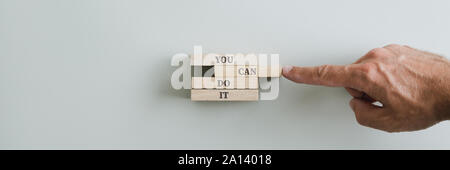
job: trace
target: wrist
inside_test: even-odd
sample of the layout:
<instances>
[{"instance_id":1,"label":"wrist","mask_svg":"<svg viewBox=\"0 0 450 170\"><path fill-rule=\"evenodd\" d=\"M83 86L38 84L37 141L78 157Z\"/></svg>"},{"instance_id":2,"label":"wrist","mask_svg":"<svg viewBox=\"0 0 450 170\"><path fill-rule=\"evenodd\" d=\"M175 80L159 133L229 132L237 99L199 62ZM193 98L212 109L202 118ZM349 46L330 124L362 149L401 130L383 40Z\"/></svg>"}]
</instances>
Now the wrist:
<instances>
[{"instance_id":1,"label":"wrist","mask_svg":"<svg viewBox=\"0 0 450 170\"><path fill-rule=\"evenodd\" d=\"M442 113L444 116L444 120L450 120L450 79L446 81L448 81L448 83L447 88L444 89L445 93L443 99L443 103L444 107L442 111Z\"/></svg>"},{"instance_id":2,"label":"wrist","mask_svg":"<svg viewBox=\"0 0 450 170\"><path fill-rule=\"evenodd\" d=\"M441 114L442 120L450 120L450 75L450 69L444 71L444 74L442 74L442 78L440 80L441 87L440 90L442 95L441 96L443 97L440 97L441 101L440 104L441 109L437 110L441 113L438 114ZM450 68L450 61L446 60L446 64L447 68Z\"/></svg>"},{"instance_id":3,"label":"wrist","mask_svg":"<svg viewBox=\"0 0 450 170\"><path fill-rule=\"evenodd\" d=\"M432 72L435 73L430 80L428 85L429 89L428 90L433 104L431 109L432 109L435 116L438 121L450 120L450 62L444 58L439 58L442 59L439 65L438 69L432 69Z\"/></svg>"}]
</instances>

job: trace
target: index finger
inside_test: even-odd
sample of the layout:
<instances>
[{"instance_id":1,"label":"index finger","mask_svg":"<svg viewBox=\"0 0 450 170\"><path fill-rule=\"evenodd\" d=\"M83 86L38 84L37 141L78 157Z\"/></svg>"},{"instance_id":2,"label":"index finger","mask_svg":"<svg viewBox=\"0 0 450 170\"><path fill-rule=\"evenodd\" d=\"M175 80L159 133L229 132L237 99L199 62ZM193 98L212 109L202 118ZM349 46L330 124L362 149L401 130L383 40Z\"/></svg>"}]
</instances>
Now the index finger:
<instances>
[{"instance_id":1,"label":"index finger","mask_svg":"<svg viewBox=\"0 0 450 170\"><path fill-rule=\"evenodd\" d=\"M287 66L283 67L283 71L282 72L283 76L292 81L299 83L303 83L307 84L328 86L335 87L349 87L359 89L362 80L355 68L356 67L353 63L349 65L324 65L313 67L307 67Z\"/></svg>"}]
</instances>

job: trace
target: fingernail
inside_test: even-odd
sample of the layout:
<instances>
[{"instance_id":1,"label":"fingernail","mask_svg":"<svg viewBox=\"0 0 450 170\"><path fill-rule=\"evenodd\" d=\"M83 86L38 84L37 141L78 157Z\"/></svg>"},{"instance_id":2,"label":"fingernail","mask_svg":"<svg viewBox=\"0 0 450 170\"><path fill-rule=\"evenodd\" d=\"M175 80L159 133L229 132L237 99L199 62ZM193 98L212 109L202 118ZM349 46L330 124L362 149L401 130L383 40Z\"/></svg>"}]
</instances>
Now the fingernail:
<instances>
[{"instance_id":1,"label":"fingernail","mask_svg":"<svg viewBox=\"0 0 450 170\"><path fill-rule=\"evenodd\" d=\"M293 66L283 66L283 67L282 71L283 75L288 75L286 74L290 72L291 69L292 71Z\"/></svg>"}]
</instances>

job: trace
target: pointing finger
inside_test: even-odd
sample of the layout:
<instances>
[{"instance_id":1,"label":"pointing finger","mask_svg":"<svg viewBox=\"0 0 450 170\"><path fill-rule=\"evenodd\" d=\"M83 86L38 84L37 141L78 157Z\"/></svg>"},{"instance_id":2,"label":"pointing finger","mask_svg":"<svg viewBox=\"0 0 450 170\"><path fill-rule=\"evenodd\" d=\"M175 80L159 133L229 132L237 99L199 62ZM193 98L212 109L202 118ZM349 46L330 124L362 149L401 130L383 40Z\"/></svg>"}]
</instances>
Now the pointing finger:
<instances>
[{"instance_id":1,"label":"pointing finger","mask_svg":"<svg viewBox=\"0 0 450 170\"><path fill-rule=\"evenodd\" d=\"M307 67L285 66L282 71L283 76L290 80L298 83L302 83L316 85L330 86L337 87L337 86L344 87L358 87L361 80L353 69L354 65L339 66L341 65L321 65L323 66L311 67Z\"/></svg>"}]
</instances>

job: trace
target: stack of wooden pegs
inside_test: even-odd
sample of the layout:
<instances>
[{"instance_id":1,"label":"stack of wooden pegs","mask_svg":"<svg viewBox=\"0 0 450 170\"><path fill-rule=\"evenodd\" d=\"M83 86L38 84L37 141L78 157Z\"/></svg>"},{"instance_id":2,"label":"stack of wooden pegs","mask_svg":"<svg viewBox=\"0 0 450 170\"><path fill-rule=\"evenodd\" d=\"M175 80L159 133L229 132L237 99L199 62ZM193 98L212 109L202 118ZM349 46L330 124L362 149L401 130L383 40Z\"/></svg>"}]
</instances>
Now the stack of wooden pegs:
<instances>
[{"instance_id":1,"label":"stack of wooden pegs","mask_svg":"<svg viewBox=\"0 0 450 170\"><path fill-rule=\"evenodd\" d=\"M200 76L195 74L192 78L191 101L255 101L259 100L259 84L258 77L279 77L281 73L281 69L278 65L274 66L258 66L258 57L255 55L245 55L240 54L234 55L227 55L209 54L200 58L191 57L191 66L204 68L213 66L214 73L212 77L204 77L202 72Z\"/></svg>"}]
</instances>

